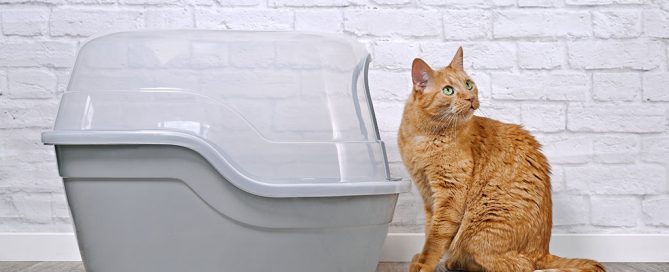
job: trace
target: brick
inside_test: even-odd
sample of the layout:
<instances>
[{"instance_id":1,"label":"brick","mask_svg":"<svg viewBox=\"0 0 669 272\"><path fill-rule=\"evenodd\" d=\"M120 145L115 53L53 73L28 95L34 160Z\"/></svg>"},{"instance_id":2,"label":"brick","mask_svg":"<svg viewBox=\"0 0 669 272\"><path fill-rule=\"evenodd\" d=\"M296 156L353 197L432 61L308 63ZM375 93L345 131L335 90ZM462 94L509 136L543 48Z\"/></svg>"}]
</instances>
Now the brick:
<instances>
[{"instance_id":1,"label":"brick","mask_svg":"<svg viewBox=\"0 0 669 272\"><path fill-rule=\"evenodd\" d=\"M422 4L436 6L452 7L463 8L482 8L497 7L513 6L516 2L513 0L451 0L447 1L439 0L420 0L419 2Z\"/></svg>"},{"instance_id":2,"label":"brick","mask_svg":"<svg viewBox=\"0 0 669 272\"><path fill-rule=\"evenodd\" d=\"M465 40L480 39L488 37L492 31L491 30L491 24L492 16L491 12L482 10L442 10L443 18L443 28L444 38L449 41L456 40Z\"/></svg>"},{"instance_id":3,"label":"brick","mask_svg":"<svg viewBox=\"0 0 669 272\"><path fill-rule=\"evenodd\" d=\"M439 19L441 16L436 11L420 10L384 10L357 9L353 10L344 10L344 29L358 36L393 36L397 35L401 36L418 37L433 37L440 36L442 31L442 26Z\"/></svg>"},{"instance_id":4,"label":"brick","mask_svg":"<svg viewBox=\"0 0 669 272\"><path fill-rule=\"evenodd\" d=\"M17 210L13 203L11 198L11 194L7 193L0 193L0 221L4 218L12 217L13 218L19 217L18 211Z\"/></svg>"},{"instance_id":5,"label":"brick","mask_svg":"<svg viewBox=\"0 0 669 272\"><path fill-rule=\"evenodd\" d=\"M560 43L554 42L518 42L518 64L520 68L527 69L553 69L558 68L562 65L565 54L565 49Z\"/></svg>"},{"instance_id":6,"label":"brick","mask_svg":"<svg viewBox=\"0 0 669 272\"><path fill-rule=\"evenodd\" d=\"M409 96L412 89L412 82L410 74L408 71L404 72L393 72L374 70L370 70L368 76L369 86L371 95L374 102L382 102L393 101L404 102Z\"/></svg>"},{"instance_id":7,"label":"brick","mask_svg":"<svg viewBox=\"0 0 669 272\"><path fill-rule=\"evenodd\" d=\"M19 70L10 70L8 74L9 84L8 93L8 97L13 98L51 98L55 97L55 94L57 82L56 76L48 70L44 69L23 69Z\"/></svg>"},{"instance_id":8,"label":"brick","mask_svg":"<svg viewBox=\"0 0 669 272\"><path fill-rule=\"evenodd\" d=\"M647 41L638 40L612 41L614 40L598 41L576 41L568 43L568 55L570 64L573 68L592 69L602 69L625 68L645 70L650 70L658 67L664 58L664 49L663 44L657 41Z\"/></svg>"},{"instance_id":9,"label":"brick","mask_svg":"<svg viewBox=\"0 0 669 272\"><path fill-rule=\"evenodd\" d=\"M0 0L0 4L44 4L55 5L62 4L65 2L62 0Z\"/></svg>"},{"instance_id":10,"label":"brick","mask_svg":"<svg viewBox=\"0 0 669 272\"><path fill-rule=\"evenodd\" d=\"M403 110L404 110L403 103L399 102L382 102L378 103L375 103L374 107L377 119L378 126L380 131L389 132L397 132L399 128L401 122Z\"/></svg>"},{"instance_id":11,"label":"brick","mask_svg":"<svg viewBox=\"0 0 669 272\"><path fill-rule=\"evenodd\" d=\"M14 100L0 99L0 129L5 128L49 128L53 125L56 114L57 113L58 101L52 100L28 100L24 101Z\"/></svg>"},{"instance_id":12,"label":"brick","mask_svg":"<svg viewBox=\"0 0 669 272\"><path fill-rule=\"evenodd\" d=\"M643 200L642 204L644 216L644 220L648 225L657 226L669 226L669 207L669 195L663 195L661 196L649 197Z\"/></svg>"},{"instance_id":13,"label":"brick","mask_svg":"<svg viewBox=\"0 0 669 272\"><path fill-rule=\"evenodd\" d=\"M218 3L222 6L245 6L243 7L255 6L259 5L261 1L259 0L217 0Z\"/></svg>"},{"instance_id":14,"label":"brick","mask_svg":"<svg viewBox=\"0 0 669 272\"><path fill-rule=\"evenodd\" d=\"M489 0L489 2L492 6L499 7L507 7L514 6L516 3L516 1L512 0Z\"/></svg>"},{"instance_id":15,"label":"brick","mask_svg":"<svg viewBox=\"0 0 669 272\"><path fill-rule=\"evenodd\" d=\"M567 113L567 126L570 131L593 132L635 132L639 133L656 132L661 132L665 130L663 125L666 121L665 112L663 108L657 106L647 105L642 106L632 105L602 106L590 105L587 106L575 104L569 106Z\"/></svg>"},{"instance_id":16,"label":"brick","mask_svg":"<svg viewBox=\"0 0 669 272\"><path fill-rule=\"evenodd\" d=\"M421 232L424 222L424 214L422 202L420 199L420 195L414 189L413 191L405 193L399 195L395 211L395 215L391 226L394 230L404 232Z\"/></svg>"},{"instance_id":17,"label":"brick","mask_svg":"<svg viewBox=\"0 0 669 272\"><path fill-rule=\"evenodd\" d=\"M96 8L55 8L52 12L50 23L50 32L52 36L89 36L96 33L123 30L136 29L143 26L143 13L139 11L116 9L112 10Z\"/></svg>"},{"instance_id":18,"label":"brick","mask_svg":"<svg viewBox=\"0 0 669 272\"><path fill-rule=\"evenodd\" d=\"M666 163L669 156L669 135L662 135L660 136L655 136L647 137L643 138L641 148L641 156L644 161L651 162Z\"/></svg>"},{"instance_id":19,"label":"brick","mask_svg":"<svg viewBox=\"0 0 669 272\"><path fill-rule=\"evenodd\" d=\"M398 69L410 70L413 59L417 57L420 53L420 46L414 43L398 42L378 42L373 45L373 60L372 64L375 68ZM431 59L425 59L426 62L433 64ZM440 66L432 66L433 69L438 69Z\"/></svg>"},{"instance_id":20,"label":"brick","mask_svg":"<svg viewBox=\"0 0 669 272\"><path fill-rule=\"evenodd\" d=\"M62 94L66 91L68 83L69 83L70 75L70 71L68 70L55 70L53 71L56 76L57 80L56 95L58 96Z\"/></svg>"},{"instance_id":21,"label":"brick","mask_svg":"<svg viewBox=\"0 0 669 272\"><path fill-rule=\"evenodd\" d=\"M618 4L642 4L644 0L566 0L566 4L569 5L586 6L590 6L609 5L617 3Z\"/></svg>"},{"instance_id":22,"label":"brick","mask_svg":"<svg viewBox=\"0 0 669 272\"><path fill-rule=\"evenodd\" d=\"M34 67L38 66L61 67L71 67L74 62L75 48L74 43L54 41L14 41L8 42L0 43L0 66L19 67Z\"/></svg>"},{"instance_id":23,"label":"brick","mask_svg":"<svg viewBox=\"0 0 669 272\"><path fill-rule=\"evenodd\" d=\"M0 231L5 232L30 232L37 233L41 232L54 233L72 233L74 230L71 224L71 220L69 219L54 220L48 224L32 222L29 222L22 218L10 218L3 220L3 224L0 224Z\"/></svg>"},{"instance_id":24,"label":"brick","mask_svg":"<svg viewBox=\"0 0 669 272\"><path fill-rule=\"evenodd\" d=\"M477 87L479 100L489 99L491 95L491 79L488 73L484 71L474 70L470 70L466 72L469 76L475 83Z\"/></svg>"},{"instance_id":25,"label":"brick","mask_svg":"<svg viewBox=\"0 0 669 272\"><path fill-rule=\"evenodd\" d=\"M531 131L554 132L564 131L566 124L566 106L561 104L523 104L521 108L522 123L525 128Z\"/></svg>"},{"instance_id":26,"label":"brick","mask_svg":"<svg viewBox=\"0 0 669 272\"><path fill-rule=\"evenodd\" d=\"M398 134L397 131L388 131L382 133L380 135L385 144L387 157L390 163L399 162L401 164L402 160L397 141Z\"/></svg>"},{"instance_id":27,"label":"brick","mask_svg":"<svg viewBox=\"0 0 669 272\"><path fill-rule=\"evenodd\" d=\"M476 115L494 119L499 121L508 123L519 124L521 119L520 116L521 114L519 105L515 104L495 102L485 100L481 100L479 109L477 110Z\"/></svg>"},{"instance_id":28,"label":"brick","mask_svg":"<svg viewBox=\"0 0 669 272\"><path fill-rule=\"evenodd\" d=\"M495 13L493 21L493 32L495 38L511 38L534 37L586 37L592 35L591 19L589 12L555 11L538 11L501 11Z\"/></svg>"},{"instance_id":29,"label":"brick","mask_svg":"<svg viewBox=\"0 0 669 272\"><path fill-rule=\"evenodd\" d=\"M648 101L669 101L669 73L665 72L656 72L652 73L643 73L643 100Z\"/></svg>"},{"instance_id":30,"label":"brick","mask_svg":"<svg viewBox=\"0 0 669 272\"><path fill-rule=\"evenodd\" d=\"M8 90L7 75L6 71L0 70L0 97L7 94Z\"/></svg>"},{"instance_id":31,"label":"brick","mask_svg":"<svg viewBox=\"0 0 669 272\"><path fill-rule=\"evenodd\" d=\"M219 1L215 0L183 0L185 4L191 6L210 7L219 3Z\"/></svg>"},{"instance_id":32,"label":"brick","mask_svg":"<svg viewBox=\"0 0 669 272\"><path fill-rule=\"evenodd\" d=\"M560 5L562 1L560 0L518 0L518 6L521 7L555 7Z\"/></svg>"},{"instance_id":33,"label":"brick","mask_svg":"<svg viewBox=\"0 0 669 272\"><path fill-rule=\"evenodd\" d=\"M553 223L555 226L574 225L578 225L587 224L589 220L589 203L588 196L561 194L553 195Z\"/></svg>"},{"instance_id":34,"label":"brick","mask_svg":"<svg viewBox=\"0 0 669 272\"><path fill-rule=\"evenodd\" d=\"M341 7L348 6L348 0L269 0L268 5L274 7Z\"/></svg>"},{"instance_id":35,"label":"brick","mask_svg":"<svg viewBox=\"0 0 669 272\"><path fill-rule=\"evenodd\" d=\"M44 230L41 231L45 232L68 233L73 233L74 229L71 218L63 218L55 217L50 225L46 225ZM30 228L30 226L29 226L25 228Z\"/></svg>"},{"instance_id":36,"label":"brick","mask_svg":"<svg viewBox=\"0 0 669 272\"><path fill-rule=\"evenodd\" d=\"M595 138L593 142L594 161L604 163L634 163L639 155L640 145L636 136L625 135L619 136L611 136L603 135Z\"/></svg>"},{"instance_id":37,"label":"brick","mask_svg":"<svg viewBox=\"0 0 669 272\"><path fill-rule=\"evenodd\" d=\"M585 163L591 160L592 156L592 141L591 137L565 134L547 134L533 133L542 146L542 150L551 164L578 164Z\"/></svg>"},{"instance_id":38,"label":"brick","mask_svg":"<svg viewBox=\"0 0 669 272\"><path fill-rule=\"evenodd\" d=\"M64 193L51 193L51 200L50 198L51 206L51 211L52 217L57 218L70 218L70 211L67 202L66 197Z\"/></svg>"},{"instance_id":39,"label":"brick","mask_svg":"<svg viewBox=\"0 0 669 272\"><path fill-rule=\"evenodd\" d=\"M644 10L644 33L650 37L669 38L669 11L655 10Z\"/></svg>"},{"instance_id":40,"label":"brick","mask_svg":"<svg viewBox=\"0 0 669 272\"><path fill-rule=\"evenodd\" d=\"M22 219L32 223L43 224L47 224L51 222L51 208L50 193L31 193L19 192L12 194L11 199L12 202L16 208L18 213Z\"/></svg>"},{"instance_id":41,"label":"brick","mask_svg":"<svg viewBox=\"0 0 669 272\"><path fill-rule=\"evenodd\" d=\"M491 74L492 76L492 96L494 99L515 100L549 100L560 101L564 100L573 101L577 101L584 100L588 91L588 84L589 80L585 74L581 73L568 72L550 73L529 72L521 73L495 72Z\"/></svg>"},{"instance_id":42,"label":"brick","mask_svg":"<svg viewBox=\"0 0 669 272\"><path fill-rule=\"evenodd\" d=\"M480 43L468 44L464 46L465 54L465 63L470 62L473 69L507 69L513 67L516 59L515 47L508 43L502 42L493 42L489 43ZM450 53L451 58L454 53Z\"/></svg>"},{"instance_id":43,"label":"brick","mask_svg":"<svg viewBox=\"0 0 669 272\"><path fill-rule=\"evenodd\" d=\"M611 10L609 11L603 11L593 12L593 29L596 37L605 38L627 38L640 36L641 32L641 12L634 10Z\"/></svg>"},{"instance_id":44,"label":"brick","mask_svg":"<svg viewBox=\"0 0 669 272\"><path fill-rule=\"evenodd\" d=\"M565 0L565 3L568 5L608 5L613 3L613 0Z\"/></svg>"},{"instance_id":45,"label":"brick","mask_svg":"<svg viewBox=\"0 0 669 272\"><path fill-rule=\"evenodd\" d=\"M452 59L458 47L462 45L464 54L464 64L465 68L482 69L508 69L514 66L516 62L515 44L507 42L497 42L457 43L426 42L421 44L422 51L421 55L427 62L431 64L434 69L448 65Z\"/></svg>"},{"instance_id":46,"label":"brick","mask_svg":"<svg viewBox=\"0 0 669 272\"><path fill-rule=\"evenodd\" d=\"M115 0L66 0L67 3L72 4L92 5L108 5L115 4L118 2Z\"/></svg>"},{"instance_id":47,"label":"brick","mask_svg":"<svg viewBox=\"0 0 669 272\"><path fill-rule=\"evenodd\" d=\"M325 32L343 32L343 16L341 12L337 10L299 10L295 12L295 30L302 31Z\"/></svg>"},{"instance_id":48,"label":"brick","mask_svg":"<svg viewBox=\"0 0 669 272\"><path fill-rule=\"evenodd\" d=\"M400 6L410 4L412 3L412 0L371 0L375 3L379 5L398 6Z\"/></svg>"},{"instance_id":49,"label":"brick","mask_svg":"<svg viewBox=\"0 0 669 272\"><path fill-rule=\"evenodd\" d=\"M120 4L131 5L168 5L175 4L179 2L179 0L118 0Z\"/></svg>"},{"instance_id":50,"label":"brick","mask_svg":"<svg viewBox=\"0 0 669 272\"><path fill-rule=\"evenodd\" d=\"M566 187L565 182L565 176L563 167L558 165L552 165L551 168L551 172L550 176L551 180L551 188L552 192L561 192L565 191Z\"/></svg>"},{"instance_id":51,"label":"brick","mask_svg":"<svg viewBox=\"0 0 669 272\"><path fill-rule=\"evenodd\" d=\"M641 81L639 73L611 73L593 73L593 99L600 101L631 101L638 100L641 90Z\"/></svg>"},{"instance_id":52,"label":"brick","mask_svg":"<svg viewBox=\"0 0 669 272\"><path fill-rule=\"evenodd\" d=\"M147 10L145 14L145 23L147 28L161 29L162 28L170 29L181 28L194 28L193 14L189 8L153 8Z\"/></svg>"},{"instance_id":53,"label":"brick","mask_svg":"<svg viewBox=\"0 0 669 272\"><path fill-rule=\"evenodd\" d=\"M5 35L36 36L46 34L48 30L48 26L49 8L11 8L2 10L2 30Z\"/></svg>"},{"instance_id":54,"label":"brick","mask_svg":"<svg viewBox=\"0 0 669 272\"><path fill-rule=\"evenodd\" d=\"M568 188L576 190L580 192L592 194L625 195L632 195L655 194L666 192L667 190L666 168L658 165L593 165L566 167L566 176Z\"/></svg>"},{"instance_id":55,"label":"brick","mask_svg":"<svg viewBox=\"0 0 669 272\"><path fill-rule=\"evenodd\" d=\"M18 162L53 162L55 159L53 146L44 145L41 141L41 129L2 129L0 132L0 155L0 165L12 165Z\"/></svg>"},{"instance_id":56,"label":"brick","mask_svg":"<svg viewBox=\"0 0 669 272\"><path fill-rule=\"evenodd\" d=\"M640 200L636 197L622 196L591 196L591 223L596 226L615 227L633 227L637 225L637 219L640 218L641 210Z\"/></svg>"},{"instance_id":57,"label":"brick","mask_svg":"<svg viewBox=\"0 0 669 272\"><path fill-rule=\"evenodd\" d=\"M242 30L292 30L294 17L292 10L267 10L237 9L233 10L227 9L196 9L195 14L196 27L200 28Z\"/></svg>"}]
</instances>

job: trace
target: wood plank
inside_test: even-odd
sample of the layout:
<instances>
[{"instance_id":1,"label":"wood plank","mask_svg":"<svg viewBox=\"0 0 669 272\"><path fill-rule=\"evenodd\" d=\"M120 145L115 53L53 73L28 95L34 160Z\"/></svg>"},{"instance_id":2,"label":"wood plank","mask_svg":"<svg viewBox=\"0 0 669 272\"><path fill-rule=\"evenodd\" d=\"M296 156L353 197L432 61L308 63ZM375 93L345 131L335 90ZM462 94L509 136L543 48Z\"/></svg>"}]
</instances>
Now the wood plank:
<instances>
[{"instance_id":1,"label":"wood plank","mask_svg":"<svg viewBox=\"0 0 669 272\"><path fill-rule=\"evenodd\" d=\"M40 262L0 262L0 271L3 272L19 272L24 270L39 263Z\"/></svg>"},{"instance_id":2,"label":"wood plank","mask_svg":"<svg viewBox=\"0 0 669 272\"><path fill-rule=\"evenodd\" d=\"M669 272L669 263L605 263L605 268L606 266L608 272L640 272L638 271L647 272ZM397 262L393 263L389 262L381 262L377 268L377 272L404 272L408 271L408 263Z\"/></svg>"},{"instance_id":3,"label":"wood plank","mask_svg":"<svg viewBox=\"0 0 669 272\"><path fill-rule=\"evenodd\" d=\"M81 262L41 262L34 265L18 271L16 272L85 272L85 271ZM4 272L6 271L1 271Z\"/></svg>"}]
</instances>

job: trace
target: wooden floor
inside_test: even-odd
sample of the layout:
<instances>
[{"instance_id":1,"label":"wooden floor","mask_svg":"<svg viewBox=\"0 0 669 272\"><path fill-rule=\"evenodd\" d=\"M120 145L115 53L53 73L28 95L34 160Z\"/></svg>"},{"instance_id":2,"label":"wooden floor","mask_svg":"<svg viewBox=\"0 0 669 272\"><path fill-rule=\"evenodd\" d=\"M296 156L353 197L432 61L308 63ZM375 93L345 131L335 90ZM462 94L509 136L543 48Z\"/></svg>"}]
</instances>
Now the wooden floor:
<instances>
[{"instance_id":1,"label":"wooden floor","mask_svg":"<svg viewBox=\"0 0 669 272\"><path fill-rule=\"evenodd\" d=\"M669 272L669 263L605 263L608 272L630 272L634 271L651 272ZM380 263L377 269L377 272L404 272L408 271L408 263Z\"/></svg>"},{"instance_id":2,"label":"wooden floor","mask_svg":"<svg viewBox=\"0 0 669 272\"><path fill-rule=\"evenodd\" d=\"M79 262L0 262L0 272L85 272L83 265ZM607 263L606 266L608 272L630 272L634 271L653 272L669 272L669 263ZM380 263L376 272L407 272L407 263Z\"/></svg>"}]
</instances>

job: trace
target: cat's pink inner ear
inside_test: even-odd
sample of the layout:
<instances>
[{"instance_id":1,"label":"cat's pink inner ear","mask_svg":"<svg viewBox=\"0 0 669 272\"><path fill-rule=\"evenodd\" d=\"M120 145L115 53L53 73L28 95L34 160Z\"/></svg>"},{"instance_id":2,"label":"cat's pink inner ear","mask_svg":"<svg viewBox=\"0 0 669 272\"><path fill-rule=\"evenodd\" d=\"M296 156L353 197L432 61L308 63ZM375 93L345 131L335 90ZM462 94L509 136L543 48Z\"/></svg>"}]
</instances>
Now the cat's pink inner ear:
<instances>
[{"instance_id":1,"label":"cat's pink inner ear","mask_svg":"<svg viewBox=\"0 0 669 272\"><path fill-rule=\"evenodd\" d=\"M421 59L415 58L412 64L412 79L414 87L414 90L422 92L426 88L428 80L429 80L431 75L433 71L430 66Z\"/></svg>"},{"instance_id":2,"label":"cat's pink inner ear","mask_svg":"<svg viewBox=\"0 0 669 272\"><path fill-rule=\"evenodd\" d=\"M449 65L451 68L459 70L464 70L463 63L463 50L461 46L460 46L457 51L450 64Z\"/></svg>"}]
</instances>

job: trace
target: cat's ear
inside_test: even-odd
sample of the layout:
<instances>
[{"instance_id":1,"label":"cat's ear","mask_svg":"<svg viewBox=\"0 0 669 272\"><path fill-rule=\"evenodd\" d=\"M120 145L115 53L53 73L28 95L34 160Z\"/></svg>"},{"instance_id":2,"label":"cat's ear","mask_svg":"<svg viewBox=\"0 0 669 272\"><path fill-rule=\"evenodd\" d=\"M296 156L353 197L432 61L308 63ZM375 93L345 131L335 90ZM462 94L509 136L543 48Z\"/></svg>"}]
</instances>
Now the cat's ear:
<instances>
[{"instance_id":1,"label":"cat's ear","mask_svg":"<svg viewBox=\"0 0 669 272\"><path fill-rule=\"evenodd\" d=\"M431 67L425 62L421 58L417 58L413 60L412 67L412 73L413 89L416 91L422 92L425 90L428 81L432 75L433 71Z\"/></svg>"},{"instance_id":2,"label":"cat's ear","mask_svg":"<svg viewBox=\"0 0 669 272\"><path fill-rule=\"evenodd\" d=\"M457 70L464 70L463 65L463 50L461 46L460 46L457 51L449 66L450 67Z\"/></svg>"}]
</instances>

